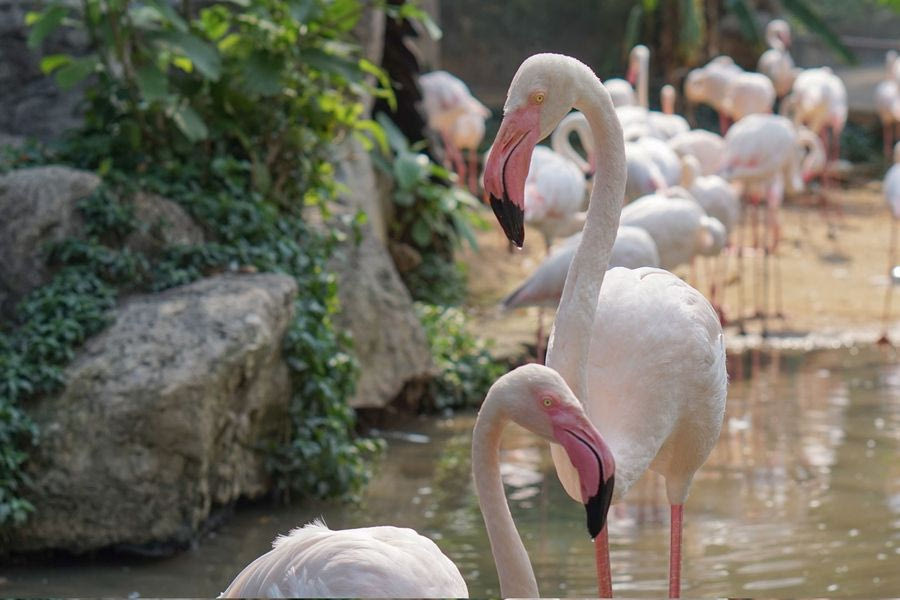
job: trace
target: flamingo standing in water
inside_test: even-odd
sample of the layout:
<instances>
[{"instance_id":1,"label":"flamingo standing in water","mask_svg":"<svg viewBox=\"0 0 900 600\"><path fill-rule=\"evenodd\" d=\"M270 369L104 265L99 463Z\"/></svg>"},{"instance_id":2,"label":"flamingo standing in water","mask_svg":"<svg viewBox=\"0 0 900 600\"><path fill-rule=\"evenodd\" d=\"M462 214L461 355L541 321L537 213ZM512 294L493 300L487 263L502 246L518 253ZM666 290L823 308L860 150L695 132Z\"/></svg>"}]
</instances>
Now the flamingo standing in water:
<instances>
[{"instance_id":1,"label":"flamingo standing in water","mask_svg":"<svg viewBox=\"0 0 900 600\"><path fill-rule=\"evenodd\" d=\"M876 86L875 95L876 108L882 125L884 156L886 160L890 158L891 149L894 143L895 129L900 122L900 62L896 51L891 50L886 53L886 78Z\"/></svg>"},{"instance_id":2,"label":"flamingo standing in water","mask_svg":"<svg viewBox=\"0 0 900 600\"><path fill-rule=\"evenodd\" d=\"M669 595L680 595L682 511L694 473L702 465L716 442L724 413L726 382L724 337L715 311L701 294L670 273L656 268L606 270L618 228L626 177L624 137L610 97L589 67L570 57L543 53L525 59L510 84L503 120L485 169L484 182L496 215L509 239L520 247L524 242L524 188L531 152L539 140L547 136L573 106L585 114L590 125L599 173L593 186L584 231L567 276L547 354L547 364L562 375L611 449L616 471L613 501L620 500L648 467L664 476L671 513ZM584 501L583 480L563 447L550 444L560 481L573 499ZM607 532L605 526L595 541L601 598L612 596Z\"/></svg>"},{"instance_id":3,"label":"flamingo standing in water","mask_svg":"<svg viewBox=\"0 0 900 600\"><path fill-rule=\"evenodd\" d=\"M616 467L610 450L561 376L548 367L526 364L500 377L488 391L475 425L472 443L472 466L475 485L500 580L502 596L535 597L540 596L531 564L509 511L500 474L499 456L501 432L510 420L564 449L578 472L580 494L586 509L589 534L595 537L605 525ZM253 561L232 582L220 597L344 597L401 598L468 597L468 589L458 569L434 542L410 529L386 526L332 531L319 520L275 540L272 550Z\"/></svg>"},{"instance_id":4,"label":"flamingo standing in water","mask_svg":"<svg viewBox=\"0 0 900 600\"><path fill-rule=\"evenodd\" d=\"M893 282L893 271L895 264L897 237L897 224L900 219L900 141L894 146L893 155L894 163L885 176L883 187L886 201L892 217L890 241L888 255L888 274L887 287L884 304L883 321L884 333L877 343L889 345L888 330Z\"/></svg>"},{"instance_id":5,"label":"flamingo standing in water","mask_svg":"<svg viewBox=\"0 0 900 600\"><path fill-rule=\"evenodd\" d=\"M799 70L795 68L793 59L789 51L791 43L791 35L790 28L787 22L781 19L775 19L766 24L765 38L769 47L760 57L757 67L757 71L765 75L772 81L777 97L782 98L790 92Z\"/></svg>"}]
</instances>

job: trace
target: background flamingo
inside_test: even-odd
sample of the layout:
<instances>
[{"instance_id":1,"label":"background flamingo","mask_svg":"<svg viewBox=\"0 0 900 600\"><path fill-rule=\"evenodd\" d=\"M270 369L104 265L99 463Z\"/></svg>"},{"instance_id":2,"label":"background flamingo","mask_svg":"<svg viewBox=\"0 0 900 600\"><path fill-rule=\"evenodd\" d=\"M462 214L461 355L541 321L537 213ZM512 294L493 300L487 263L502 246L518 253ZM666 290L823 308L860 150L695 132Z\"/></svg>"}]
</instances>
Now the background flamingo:
<instances>
[{"instance_id":1,"label":"background flamingo","mask_svg":"<svg viewBox=\"0 0 900 600\"><path fill-rule=\"evenodd\" d=\"M892 50L886 53L886 68L885 79L877 85L874 93L876 107L882 126L884 156L886 160L890 158L891 149L894 143L895 135L895 129L900 121L900 63L897 52Z\"/></svg>"},{"instance_id":2,"label":"background flamingo","mask_svg":"<svg viewBox=\"0 0 900 600\"><path fill-rule=\"evenodd\" d=\"M804 125L821 137L825 146L828 161L838 160L840 152L840 136L846 123L848 113L847 92L843 82L827 67L814 69L807 69L798 75L794 83L792 92L789 98L789 109L795 123Z\"/></svg>"},{"instance_id":3,"label":"background flamingo","mask_svg":"<svg viewBox=\"0 0 900 600\"><path fill-rule=\"evenodd\" d=\"M775 89L769 78L759 73L743 72L732 77L727 86L721 105L723 111L732 123L750 114L759 113L771 113L776 96Z\"/></svg>"},{"instance_id":4,"label":"background flamingo","mask_svg":"<svg viewBox=\"0 0 900 600\"><path fill-rule=\"evenodd\" d=\"M670 596L680 595L682 508L693 474L705 460L718 436L724 409L726 381L723 337L717 316L703 296L670 273L656 269L606 269L614 243L625 184L625 152L622 131L609 94L589 68L571 57L543 54L530 57L518 69L509 90L502 123L485 171L485 184L495 212L509 239L520 246L525 240L521 222L525 174L531 150L574 106L586 115L591 127L598 168L602 168L592 191L585 229L569 270L548 351L547 364L560 372L586 406L586 412L606 439L616 462L615 499L621 498L648 467L664 475L671 509ZM561 447L550 445L559 476L569 495L576 499L583 498L582 481ZM606 527L596 540L601 597L612 595ZM671 364L686 365L673 371Z\"/></svg>"},{"instance_id":5,"label":"background flamingo","mask_svg":"<svg viewBox=\"0 0 900 600\"><path fill-rule=\"evenodd\" d=\"M722 55L714 58L702 67L690 70L684 82L684 94L687 101L692 104L706 104L711 106L718 112L720 124L720 132L724 134L727 122L727 113L724 107L724 101L727 87L732 79L744 71L730 57Z\"/></svg>"},{"instance_id":6,"label":"background flamingo","mask_svg":"<svg viewBox=\"0 0 900 600\"><path fill-rule=\"evenodd\" d=\"M545 146L538 146L533 153L526 183L525 196L525 220L541 232L545 242L545 248L548 253L555 238L568 236L581 229L584 222L584 215L577 214L582 210L585 196L584 176L575 163Z\"/></svg>"},{"instance_id":7,"label":"background flamingo","mask_svg":"<svg viewBox=\"0 0 900 600\"><path fill-rule=\"evenodd\" d=\"M892 293L894 285L893 280L893 271L896 260L897 230L897 223L900 218L900 141L894 147L894 164L888 171L885 177L883 185L885 199L892 216L890 241L888 255L888 278L882 319L884 332L878 343L889 344L888 331Z\"/></svg>"},{"instance_id":8,"label":"background flamingo","mask_svg":"<svg viewBox=\"0 0 900 600\"><path fill-rule=\"evenodd\" d=\"M772 81L777 97L780 98L790 93L798 71L795 67L793 59L789 51L791 44L791 35L790 28L787 22L781 19L776 19L769 22L766 27L765 38L769 48L761 55L757 65L757 71L767 76Z\"/></svg>"},{"instance_id":9,"label":"background flamingo","mask_svg":"<svg viewBox=\"0 0 900 600\"><path fill-rule=\"evenodd\" d=\"M668 144L681 159L686 155L693 155L699 163L701 175L709 175L717 173L723 157L725 146L724 139L720 135L701 129L696 129L679 134L668 140Z\"/></svg>"}]
</instances>

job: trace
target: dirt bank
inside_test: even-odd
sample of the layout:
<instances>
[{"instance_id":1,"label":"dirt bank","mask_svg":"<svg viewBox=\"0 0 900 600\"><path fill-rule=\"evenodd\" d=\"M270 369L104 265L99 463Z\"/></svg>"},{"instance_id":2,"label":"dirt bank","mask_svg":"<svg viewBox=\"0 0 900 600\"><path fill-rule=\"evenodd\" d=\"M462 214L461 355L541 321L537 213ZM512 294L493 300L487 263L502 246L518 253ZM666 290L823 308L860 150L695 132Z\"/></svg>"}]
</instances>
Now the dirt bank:
<instances>
[{"instance_id":1,"label":"dirt bank","mask_svg":"<svg viewBox=\"0 0 900 600\"><path fill-rule=\"evenodd\" d=\"M740 335L738 305L741 273L745 283L745 316L753 313L753 259L745 256L740 271L734 257L730 258L723 307L730 324L726 327L730 349L736 350L763 345L801 349L829 347L873 342L880 334L880 321L887 276L887 252L891 219L885 205L881 189L881 170L857 171L839 187L828 192L830 210L826 213L821 210L816 197L808 195L790 199L781 210L782 237L778 250L783 282L783 319L771 319L767 324L770 335L763 340L759 319L745 320L745 335ZM511 254L498 226L479 235L480 253L466 252L462 258L468 266L470 295L468 307L478 331L493 338L500 353L508 356L521 353L524 345L534 345L538 310L534 307L503 313L497 309L498 302L530 274L543 258L543 245L533 232L523 250ZM698 288L708 293L707 264L698 264ZM894 322L894 340L900 340L900 300L895 301ZM676 271L682 277L689 278L689 268L683 267ZM745 225L745 247L750 243L750 227Z\"/></svg>"}]
</instances>

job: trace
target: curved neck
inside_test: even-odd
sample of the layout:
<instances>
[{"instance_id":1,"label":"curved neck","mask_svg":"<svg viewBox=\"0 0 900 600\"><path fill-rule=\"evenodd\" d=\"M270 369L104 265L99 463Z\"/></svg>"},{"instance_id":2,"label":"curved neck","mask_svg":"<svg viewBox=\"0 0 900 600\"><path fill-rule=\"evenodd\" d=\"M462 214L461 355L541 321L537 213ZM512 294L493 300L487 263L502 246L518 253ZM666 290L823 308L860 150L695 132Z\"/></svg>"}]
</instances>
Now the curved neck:
<instances>
[{"instance_id":1,"label":"curved neck","mask_svg":"<svg viewBox=\"0 0 900 600\"><path fill-rule=\"evenodd\" d=\"M638 59L637 90L638 105L648 110L649 106L648 87L649 55L642 53Z\"/></svg>"},{"instance_id":2,"label":"curved neck","mask_svg":"<svg viewBox=\"0 0 900 600\"><path fill-rule=\"evenodd\" d=\"M798 130L797 137L799 145L807 150L807 154L802 161L801 166L801 172L804 177L809 177L824 169L827 162L824 147L819 137L809 129L802 128Z\"/></svg>"},{"instance_id":3,"label":"curved neck","mask_svg":"<svg viewBox=\"0 0 900 600\"><path fill-rule=\"evenodd\" d=\"M568 272L547 351L546 364L561 374L578 398L586 398L586 361L589 348L593 321L602 281L607 268L617 232L624 197L626 173L624 140L622 130L608 91L590 71L586 69L579 76L575 107L584 114L590 127L595 160L598 172L595 176L582 237Z\"/></svg>"},{"instance_id":4,"label":"curved neck","mask_svg":"<svg viewBox=\"0 0 900 600\"><path fill-rule=\"evenodd\" d=\"M500 472L500 438L508 418L500 412L499 407L486 400L479 413L474 428L472 446L472 460L475 489L487 531L499 579L502 597L537 598L539 593L534 573L526 550L513 521L505 495Z\"/></svg>"},{"instance_id":5,"label":"curved neck","mask_svg":"<svg viewBox=\"0 0 900 600\"><path fill-rule=\"evenodd\" d=\"M576 133L582 146L590 157L592 150L590 146L590 130L586 120L582 114L577 112L572 112L563 119L551 135L551 146L554 151L571 160L585 173L591 172L591 165L572 146L570 138L571 133Z\"/></svg>"},{"instance_id":6,"label":"curved neck","mask_svg":"<svg viewBox=\"0 0 900 600\"><path fill-rule=\"evenodd\" d=\"M786 50L786 46L778 34L778 31L776 27L767 26L765 36L766 41L769 47L777 50L783 52Z\"/></svg>"}]
</instances>

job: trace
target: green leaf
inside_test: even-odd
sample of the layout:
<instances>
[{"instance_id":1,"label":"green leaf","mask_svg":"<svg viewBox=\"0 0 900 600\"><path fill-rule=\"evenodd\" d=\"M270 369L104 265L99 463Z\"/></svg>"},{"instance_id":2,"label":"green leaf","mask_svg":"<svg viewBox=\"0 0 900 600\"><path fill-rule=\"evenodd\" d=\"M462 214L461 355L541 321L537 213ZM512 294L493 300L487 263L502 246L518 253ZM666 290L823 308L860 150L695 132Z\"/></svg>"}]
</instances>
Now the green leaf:
<instances>
[{"instance_id":1,"label":"green leaf","mask_svg":"<svg viewBox=\"0 0 900 600\"><path fill-rule=\"evenodd\" d=\"M139 88L145 100L150 103L164 99L168 96L167 78L155 65L148 65L138 69L136 75Z\"/></svg>"},{"instance_id":2,"label":"green leaf","mask_svg":"<svg viewBox=\"0 0 900 600\"><path fill-rule=\"evenodd\" d=\"M349 82L359 82L362 78L362 73L357 62L349 59L334 55L318 48L305 49L302 53L302 60L310 66L315 69L329 74L341 76Z\"/></svg>"},{"instance_id":3,"label":"green leaf","mask_svg":"<svg viewBox=\"0 0 900 600\"><path fill-rule=\"evenodd\" d=\"M61 23L68 13L68 9L57 2L54 2L35 17L33 12L26 16L26 22L31 28L27 40L28 47L33 49L39 46L49 34L53 32Z\"/></svg>"},{"instance_id":4,"label":"green leaf","mask_svg":"<svg viewBox=\"0 0 900 600\"><path fill-rule=\"evenodd\" d=\"M162 21L170 23L177 31L184 33L188 32L188 25L184 20L174 9L168 0L145 0L149 6L154 8L159 12Z\"/></svg>"},{"instance_id":5,"label":"green leaf","mask_svg":"<svg viewBox=\"0 0 900 600\"><path fill-rule=\"evenodd\" d=\"M399 187L404 190L410 190L414 188L423 177L425 173L423 166L418 158L420 155L408 153L401 153L395 158L394 170L396 181Z\"/></svg>"},{"instance_id":6,"label":"green leaf","mask_svg":"<svg viewBox=\"0 0 900 600\"><path fill-rule=\"evenodd\" d=\"M390 151L387 135L383 127L371 119L367 119L356 122L355 127L359 133L366 132L378 145L379 149L383 154L388 155Z\"/></svg>"},{"instance_id":7,"label":"green leaf","mask_svg":"<svg viewBox=\"0 0 900 600\"><path fill-rule=\"evenodd\" d=\"M761 43L761 39L754 11L746 0L726 0L726 8L733 13L734 13L738 20L739 27L744 38L756 46Z\"/></svg>"},{"instance_id":8,"label":"green leaf","mask_svg":"<svg viewBox=\"0 0 900 600\"><path fill-rule=\"evenodd\" d=\"M854 53L841 41L839 37L814 11L806 0L782 0L782 6L810 31L819 37L840 57L849 64L857 64L857 59Z\"/></svg>"},{"instance_id":9,"label":"green leaf","mask_svg":"<svg viewBox=\"0 0 900 600\"><path fill-rule=\"evenodd\" d=\"M464 217L457 212L455 212L450 214L454 223L454 227L458 234L462 236L468 243L471 249L475 251L479 249L477 240L471 227Z\"/></svg>"},{"instance_id":10,"label":"green leaf","mask_svg":"<svg viewBox=\"0 0 900 600\"><path fill-rule=\"evenodd\" d=\"M243 76L246 88L252 93L264 96L272 96L281 92L283 88L281 81L281 76L284 69L284 57L274 56L264 51L254 51L243 64Z\"/></svg>"},{"instance_id":11,"label":"green leaf","mask_svg":"<svg viewBox=\"0 0 900 600\"><path fill-rule=\"evenodd\" d=\"M54 54L43 57L40 62L40 68L42 73L49 74L59 68L72 62L72 56L64 54Z\"/></svg>"},{"instance_id":12,"label":"green leaf","mask_svg":"<svg viewBox=\"0 0 900 600\"><path fill-rule=\"evenodd\" d=\"M177 31L170 31L157 34L156 39L168 48L180 53L190 60L194 67L206 78L213 81L217 81L221 73L221 59L216 48L194 35Z\"/></svg>"},{"instance_id":13,"label":"green leaf","mask_svg":"<svg viewBox=\"0 0 900 600\"><path fill-rule=\"evenodd\" d=\"M409 144L407 139L394 123L385 113L379 112L376 117L377 122L381 126L385 133L391 148L396 152L405 152L409 151Z\"/></svg>"},{"instance_id":14,"label":"green leaf","mask_svg":"<svg viewBox=\"0 0 900 600\"><path fill-rule=\"evenodd\" d=\"M188 104L184 103L179 105L172 111L171 116L176 125L189 140L193 142L199 141L205 139L208 135L208 130L206 125L198 113L191 107Z\"/></svg>"},{"instance_id":15,"label":"green leaf","mask_svg":"<svg viewBox=\"0 0 900 600\"><path fill-rule=\"evenodd\" d=\"M99 63L97 55L92 54L75 59L70 62L56 71L55 79L58 85L64 89L68 89L79 83L93 72Z\"/></svg>"},{"instance_id":16,"label":"green leaf","mask_svg":"<svg viewBox=\"0 0 900 600\"><path fill-rule=\"evenodd\" d=\"M414 223L411 229L411 235L413 240L418 246L423 248L428 246L431 241L431 231L427 223L421 219L417 219Z\"/></svg>"},{"instance_id":17,"label":"green leaf","mask_svg":"<svg viewBox=\"0 0 900 600\"><path fill-rule=\"evenodd\" d=\"M305 23L309 20L314 8L316 8L315 0L289 0L287 2L289 13L294 20L300 23Z\"/></svg>"}]
</instances>

